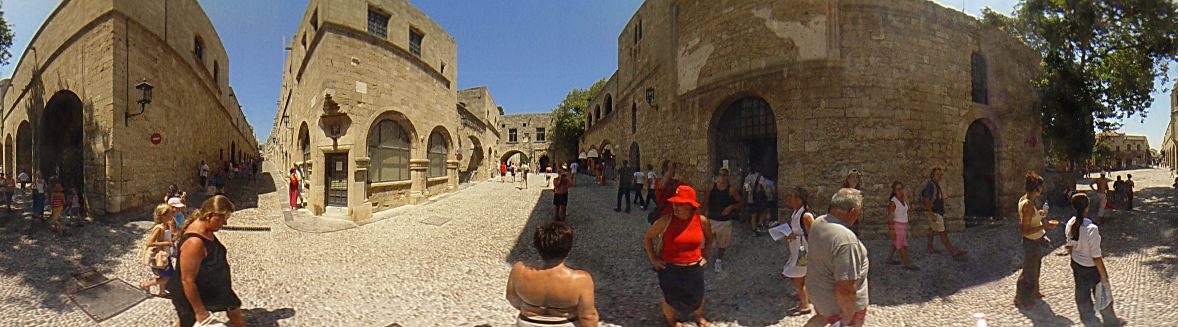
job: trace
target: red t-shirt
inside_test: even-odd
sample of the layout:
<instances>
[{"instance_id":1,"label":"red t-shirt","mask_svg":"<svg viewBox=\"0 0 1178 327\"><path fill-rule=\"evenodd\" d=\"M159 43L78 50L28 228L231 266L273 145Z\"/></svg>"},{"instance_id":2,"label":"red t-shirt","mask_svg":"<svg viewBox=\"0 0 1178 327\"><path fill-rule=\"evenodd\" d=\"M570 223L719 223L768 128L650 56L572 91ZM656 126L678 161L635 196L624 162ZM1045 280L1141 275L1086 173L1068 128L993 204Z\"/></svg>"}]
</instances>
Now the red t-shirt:
<instances>
[{"instance_id":1,"label":"red t-shirt","mask_svg":"<svg viewBox=\"0 0 1178 327\"><path fill-rule=\"evenodd\" d=\"M675 179L670 179L665 187L661 188L656 188L656 204L659 209L659 213L660 217L670 215L674 212L672 208L666 201L675 194L674 193L682 183Z\"/></svg>"},{"instance_id":2,"label":"red t-shirt","mask_svg":"<svg viewBox=\"0 0 1178 327\"><path fill-rule=\"evenodd\" d=\"M693 214L691 218L687 220L683 220L672 217L666 229L663 234L663 242L661 259L666 262L676 264L689 264L697 262L701 259L702 255L701 245L704 240L701 218L699 214Z\"/></svg>"},{"instance_id":3,"label":"red t-shirt","mask_svg":"<svg viewBox=\"0 0 1178 327\"><path fill-rule=\"evenodd\" d=\"M62 193L53 193L50 198L50 200L51 206L55 208L64 207L65 201L65 195Z\"/></svg>"}]
</instances>

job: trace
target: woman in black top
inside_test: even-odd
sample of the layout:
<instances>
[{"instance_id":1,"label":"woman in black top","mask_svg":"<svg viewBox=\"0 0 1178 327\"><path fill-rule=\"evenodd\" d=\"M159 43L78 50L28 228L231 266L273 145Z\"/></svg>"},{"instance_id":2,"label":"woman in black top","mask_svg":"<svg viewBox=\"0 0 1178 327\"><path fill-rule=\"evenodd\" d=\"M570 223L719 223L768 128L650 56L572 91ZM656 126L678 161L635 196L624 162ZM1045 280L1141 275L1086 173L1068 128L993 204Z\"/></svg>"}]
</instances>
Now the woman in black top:
<instances>
[{"instance_id":1,"label":"woman in black top","mask_svg":"<svg viewBox=\"0 0 1178 327\"><path fill-rule=\"evenodd\" d=\"M182 228L183 234L179 241L179 263L175 276L169 282L166 289L174 295L172 301L180 321L180 326L188 327L208 319L211 311L226 311L232 326L245 327L245 322L241 310L241 301L232 289L230 268L227 261L227 249L213 234L225 225L234 208L234 204L224 195L216 195L204 201L200 209L194 213Z\"/></svg>"}]
</instances>

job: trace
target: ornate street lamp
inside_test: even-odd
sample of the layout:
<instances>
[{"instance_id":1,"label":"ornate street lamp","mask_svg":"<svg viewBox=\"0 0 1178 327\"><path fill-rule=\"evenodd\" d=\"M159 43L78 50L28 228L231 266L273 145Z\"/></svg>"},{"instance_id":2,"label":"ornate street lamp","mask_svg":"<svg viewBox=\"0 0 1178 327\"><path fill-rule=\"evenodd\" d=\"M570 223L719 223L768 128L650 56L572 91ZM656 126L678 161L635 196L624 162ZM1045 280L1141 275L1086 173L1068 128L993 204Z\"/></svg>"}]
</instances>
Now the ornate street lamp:
<instances>
[{"instance_id":1,"label":"ornate street lamp","mask_svg":"<svg viewBox=\"0 0 1178 327\"><path fill-rule=\"evenodd\" d=\"M141 91L141 98L137 102L140 107L140 111L137 113L131 113L129 110L125 111L125 117L124 122L126 127L128 124L129 118L141 115L145 112L145 106L151 103L152 99L152 91L154 87L143 78L135 87L135 88Z\"/></svg>"}]
</instances>

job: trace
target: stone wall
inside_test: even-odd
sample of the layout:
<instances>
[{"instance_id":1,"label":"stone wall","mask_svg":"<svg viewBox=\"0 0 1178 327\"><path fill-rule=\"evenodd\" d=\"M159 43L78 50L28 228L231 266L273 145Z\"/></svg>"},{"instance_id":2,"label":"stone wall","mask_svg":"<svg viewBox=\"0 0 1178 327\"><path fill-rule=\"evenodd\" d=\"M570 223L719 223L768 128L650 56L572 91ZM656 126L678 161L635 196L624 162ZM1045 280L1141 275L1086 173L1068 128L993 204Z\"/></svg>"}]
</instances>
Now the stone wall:
<instances>
[{"instance_id":1,"label":"stone wall","mask_svg":"<svg viewBox=\"0 0 1178 327\"><path fill-rule=\"evenodd\" d=\"M501 116L499 120L500 141L497 146L496 164L507 160L515 154L520 153L530 157L529 164L533 171L538 171L541 158L547 157L551 165L557 165L555 154L551 149L551 141L553 130L553 119L551 113L534 113L530 114L518 114ZM540 127L544 129L545 139L540 141L538 135ZM517 131L516 140L512 140L510 134L513 129ZM525 135L529 140L528 144L524 142Z\"/></svg>"},{"instance_id":2,"label":"stone wall","mask_svg":"<svg viewBox=\"0 0 1178 327\"><path fill-rule=\"evenodd\" d=\"M36 175L45 176L50 174L37 171L39 156L31 149L37 147L40 127L58 129L52 122L42 120L46 105L57 95L63 98L75 97L81 102L83 139L81 144L85 190L90 205L98 212L115 212L152 205L162 198L168 184L175 183L188 190L197 187L196 172L200 160L208 160L211 167L221 168L221 158L229 160L229 150L235 147L239 160L256 156L257 142L228 85L228 61L215 30L196 1L175 1L163 2L124 0L102 1L75 1L62 1L38 31L14 73L13 82L4 102L5 161L18 163L6 166L5 170L28 169ZM139 112L138 100L143 96L135 87L142 80L154 85L153 98L142 115L125 120L124 112ZM204 58L196 58L192 48L197 34L204 40ZM24 123L29 127L31 140L22 140L19 130ZM152 144L149 139L154 132L161 135L160 145ZM213 66L220 70L214 82ZM33 79L34 70L41 74Z\"/></svg>"},{"instance_id":3,"label":"stone wall","mask_svg":"<svg viewBox=\"0 0 1178 327\"><path fill-rule=\"evenodd\" d=\"M976 19L924 0L885 1L842 1L784 1L708 2L672 5L664 1L647 1L635 16L642 19L644 37L633 47L628 26L619 39L619 70L589 107L604 106L606 97L638 109L636 116L625 110L598 118L582 140L582 151L613 144L617 158L629 158L630 144L639 144L643 165L668 159L685 163L687 178L702 188L724 158L717 157L717 130L715 125L724 108L743 97L758 97L768 103L774 114L777 142L778 174L785 185L806 187L812 194L811 205L823 212L832 194L852 168L864 173L865 211L863 229L871 235L884 235L886 200L892 180L902 181L913 199L933 166L945 169L944 189L948 196L949 229L960 230L964 224L963 146L969 125L978 121L990 130L995 141L997 216L1012 217L1025 171L1043 169L1035 95L1028 82L1034 75L1038 60L1034 52L999 31L981 25ZM971 101L971 55L977 52L986 59L987 104ZM626 70L630 48L641 48L638 68L653 70L639 75ZM643 107L646 89L654 89L655 105ZM917 230L925 228L926 219L915 219ZM779 186L779 199L784 200L788 188ZM659 57L658 53L676 53L674 58ZM640 76L624 83L624 76Z\"/></svg>"},{"instance_id":4,"label":"stone wall","mask_svg":"<svg viewBox=\"0 0 1178 327\"><path fill-rule=\"evenodd\" d=\"M491 169L497 169L497 147L500 141L499 118L498 107L487 87L476 87L458 91L459 112L463 118L459 128L459 139L462 144L463 154L458 166L460 178L464 178L463 182L483 180L491 177Z\"/></svg>"}]
</instances>

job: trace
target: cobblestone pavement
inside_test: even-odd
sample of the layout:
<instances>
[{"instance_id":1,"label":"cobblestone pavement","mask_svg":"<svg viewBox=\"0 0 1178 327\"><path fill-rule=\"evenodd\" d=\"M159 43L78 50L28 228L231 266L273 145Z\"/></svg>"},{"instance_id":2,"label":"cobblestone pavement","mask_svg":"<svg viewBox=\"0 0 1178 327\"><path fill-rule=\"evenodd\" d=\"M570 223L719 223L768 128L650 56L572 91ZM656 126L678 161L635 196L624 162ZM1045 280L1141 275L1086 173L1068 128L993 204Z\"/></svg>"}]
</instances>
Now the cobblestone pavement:
<instances>
[{"instance_id":1,"label":"cobblestone pavement","mask_svg":"<svg viewBox=\"0 0 1178 327\"><path fill-rule=\"evenodd\" d=\"M513 322L515 312L502 297L511 262L536 257L530 245L530 231L550 216L551 190L542 189L543 178L533 177L529 189L521 190L511 183L483 182L427 204L394 209L389 219L333 233L301 233L286 226L280 213L285 186L261 182L235 190L242 207L230 220L231 224L271 226L270 232L222 231L218 235L229 249L235 288L243 300L251 326L384 326L395 323L405 326L507 326ZM883 263L887 241L869 241L872 304L868 326L972 326L974 313L990 314L990 326L1068 326L1080 324L1072 297L1072 279L1067 257L1050 255L1044 258L1042 282L1047 304L1023 313L1011 306L1021 255L1014 226L976 227L951 236L956 244L971 251L966 261L914 251L913 260L924 269L913 273ZM81 326L96 325L62 294L70 290L69 272L91 267L134 284L144 281L147 272L136 260L145 227L142 218L114 219L80 227L63 237L46 232L34 222L5 218L0 236L0 325L41 326ZM1171 304L1178 301L1178 256L1176 198L1168 173L1156 169L1133 172L1141 188L1137 213L1118 212L1101 227L1119 313L1134 325L1166 325L1178 320ZM657 281L642 253L640 237L648 226L637 207L629 214L613 212L615 187L589 185L584 177L571 194L569 214L577 239L568 264L590 271L596 280L598 307L606 325L655 326L660 322ZM786 281L778 276L787 254L786 245L755 236L743 225L737 225L734 244L725 260L725 273L707 272L707 315L719 326L801 326L805 317L785 317L784 311L795 304ZM175 318L169 300L152 298L99 325L108 326L169 326ZM420 222L435 216L452 219L441 227ZM923 239L915 236L910 241L915 250L923 250ZM1061 229L1052 238L1062 242Z\"/></svg>"}]
</instances>

